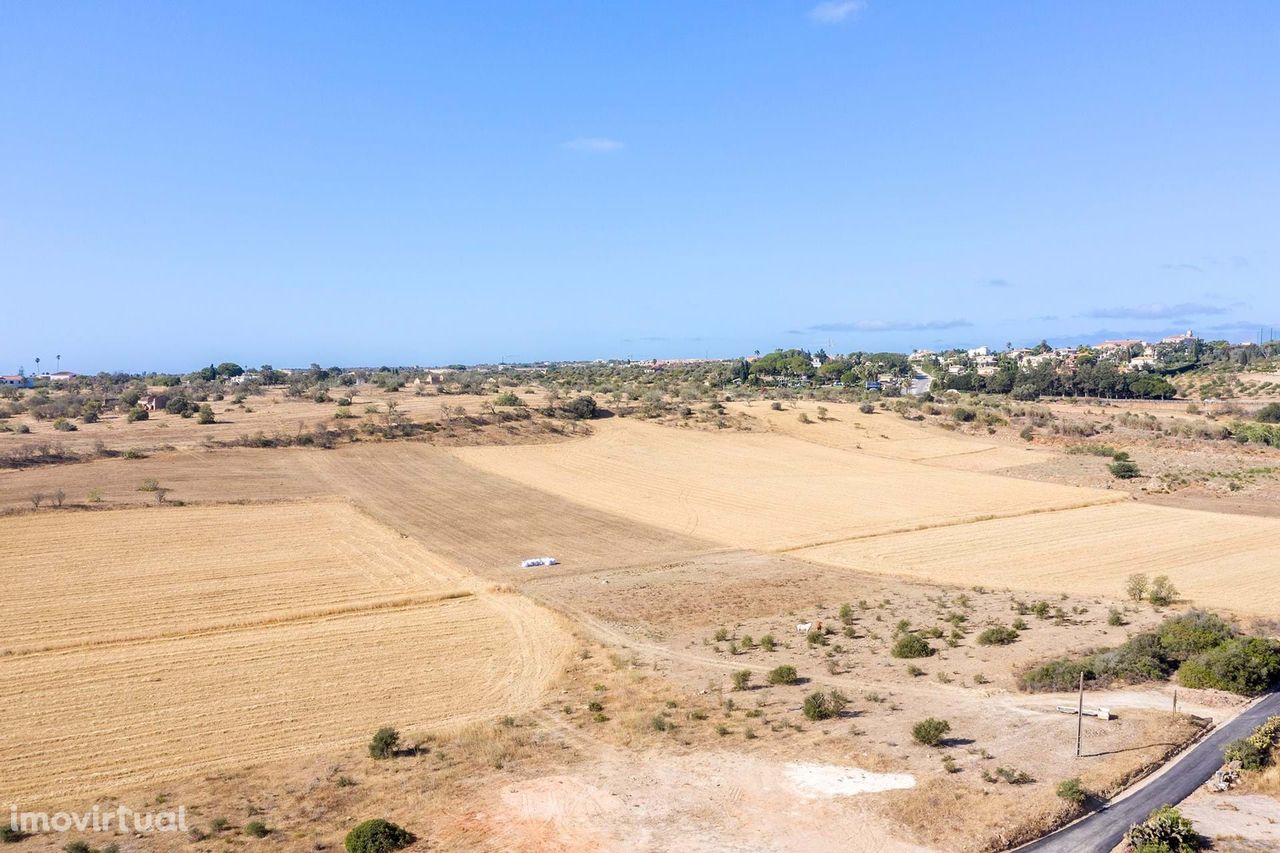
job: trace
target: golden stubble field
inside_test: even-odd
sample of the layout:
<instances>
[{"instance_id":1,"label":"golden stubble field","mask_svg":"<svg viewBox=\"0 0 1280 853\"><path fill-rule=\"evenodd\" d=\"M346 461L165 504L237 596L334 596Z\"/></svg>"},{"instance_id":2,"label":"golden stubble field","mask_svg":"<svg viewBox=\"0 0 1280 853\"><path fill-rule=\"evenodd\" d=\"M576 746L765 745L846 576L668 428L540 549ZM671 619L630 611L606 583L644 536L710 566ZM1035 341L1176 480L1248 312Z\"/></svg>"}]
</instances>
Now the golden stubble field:
<instances>
[{"instance_id":1,"label":"golden stubble field","mask_svg":"<svg viewBox=\"0 0 1280 853\"><path fill-rule=\"evenodd\" d=\"M599 424L592 438L550 446L471 447L450 449L460 459L476 467L628 519L711 540L727 546L785 550L927 526L960 524L986 517L1018 515L1120 501L1126 497L1101 490L1078 489L949 470L820 445L784 435L742 433L722 434L673 430L633 421L611 420Z\"/></svg>"},{"instance_id":2,"label":"golden stubble field","mask_svg":"<svg viewBox=\"0 0 1280 853\"><path fill-rule=\"evenodd\" d=\"M0 695L6 696L0 752L6 800L28 804L81 795L104 794L193 773L319 753L361 742L383 721L413 727L452 725L489 717L497 707L517 711L536 703L563 663L568 638L553 616L514 594L490 591L432 555L414 540L398 536L344 503L330 501L262 506L211 506L32 515L3 521L12 544L0 556L0 581L6 590L6 618L0 628Z\"/></svg>"}]
</instances>

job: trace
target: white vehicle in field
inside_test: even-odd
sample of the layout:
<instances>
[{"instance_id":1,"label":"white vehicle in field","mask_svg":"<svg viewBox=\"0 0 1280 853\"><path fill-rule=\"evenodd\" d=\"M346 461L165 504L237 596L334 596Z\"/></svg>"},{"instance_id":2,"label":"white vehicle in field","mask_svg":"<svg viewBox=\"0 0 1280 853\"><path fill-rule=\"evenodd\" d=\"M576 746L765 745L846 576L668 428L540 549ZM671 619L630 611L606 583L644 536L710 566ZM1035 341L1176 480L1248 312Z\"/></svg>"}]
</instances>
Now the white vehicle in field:
<instances>
[{"instance_id":1,"label":"white vehicle in field","mask_svg":"<svg viewBox=\"0 0 1280 853\"><path fill-rule=\"evenodd\" d=\"M523 568L531 568L543 566L550 566L557 565L559 561L553 557L548 556L544 557L525 559L521 564Z\"/></svg>"}]
</instances>

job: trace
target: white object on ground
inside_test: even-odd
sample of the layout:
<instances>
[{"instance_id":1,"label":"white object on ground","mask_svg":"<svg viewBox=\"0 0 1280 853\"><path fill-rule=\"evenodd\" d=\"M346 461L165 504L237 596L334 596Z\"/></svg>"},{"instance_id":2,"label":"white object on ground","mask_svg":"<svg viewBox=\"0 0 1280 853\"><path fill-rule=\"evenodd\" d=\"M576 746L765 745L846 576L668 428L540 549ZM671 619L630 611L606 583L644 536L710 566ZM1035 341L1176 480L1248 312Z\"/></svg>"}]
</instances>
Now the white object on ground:
<instances>
[{"instance_id":1,"label":"white object on ground","mask_svg":"<svg viewBox=\"0 0 1280 853\"><path fill-rule=\"evenodd\" d=\"M807 634L811 630L813 622L809 622L807 623L797 623L796 628L797 633Z\"/></svg>"},{"instance_id":2,"label":"white object on ground","mask_svg":"<svg viewBox=\"0 0 1280 853\"><path fill-rule=\"evenodd\" d=\"M558 564L558 559L548 556L546 557L533 558L524 560L521 564L523 568L530 568L542 566L550 566Z\"/></svg>"},{"instance_id":3,"label":"white object on ground","mask_svg":"<svg viewBox=\"0 0 1280 853\"><path fill-rule=\"evenodd\" d=\"M788 779L801 795L811 798L861 794L912 788L917 784L911 774L897 774L875 773L852 767L814 763L795 763L786 765L786 774Z\"/></svg>"}]
</instances>

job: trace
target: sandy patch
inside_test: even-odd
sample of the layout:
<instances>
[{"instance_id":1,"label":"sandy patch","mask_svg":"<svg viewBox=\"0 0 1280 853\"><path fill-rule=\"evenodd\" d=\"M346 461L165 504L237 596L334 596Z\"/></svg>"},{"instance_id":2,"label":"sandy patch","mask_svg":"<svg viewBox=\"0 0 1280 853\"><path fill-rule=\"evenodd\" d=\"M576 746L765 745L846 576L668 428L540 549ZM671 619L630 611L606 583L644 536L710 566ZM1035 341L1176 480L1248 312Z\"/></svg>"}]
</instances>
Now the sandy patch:
<instances>
[{"instance_id":1,"label":"sandy patch","mask_svg":"<svg viewBox=\"0 0 1280 853\"><path fill-rule=\"evenodd\" d=\"M810 763L797 763L786 766L786 775L803 797L816 798L843 796L907 789L915 787L915 778L909 774L875 773L852 767Z\"/></svg>"},{"instance_id":2,"label":"sandy patch","mask_svg":"<svg viewBox=\"0 0 1280 853\"><path fill-rule=\"evenodd\" d=\"M1178 806L1183 814L1194 822L1197 831L1210 838L1249 842L1259 846L1255 849L1280 850L1280 801L1268 796L1255 794L1214 794L1201 790Z\"/></svg>"},{"instance_id":3,"label":"sandy patch","mask_svg":"<svg viewBox=\"0 0 1280 853\"><path fill-rule=\"evenodd\" d=\"M894 774L871 774L854 768L820 764L785 764L740 754L716 751L677 755L614 753L579 771L510 783L501 789L495 809L486 815L502 843L524 851L535 838L538 849L573 850L787 851L842 850L858 853L924 853L927 849L896 840L899 830L876 813L873 804L833 796L861 790L891 790Z\"/></svg>"}]
</instances>

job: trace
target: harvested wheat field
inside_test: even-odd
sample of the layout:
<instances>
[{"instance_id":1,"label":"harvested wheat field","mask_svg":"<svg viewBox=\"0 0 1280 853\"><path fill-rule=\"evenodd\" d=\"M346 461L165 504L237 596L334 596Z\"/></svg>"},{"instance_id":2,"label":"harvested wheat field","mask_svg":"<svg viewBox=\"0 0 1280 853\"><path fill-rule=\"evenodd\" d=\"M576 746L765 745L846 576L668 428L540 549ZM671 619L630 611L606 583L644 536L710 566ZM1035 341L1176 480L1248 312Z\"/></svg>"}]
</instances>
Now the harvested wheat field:
<instances>
[{"instance_id":1,"label":"harvested wheat field","mask_svg":"<svg viewBox=\"0 0 1280 853\"><path fill-rule=\"evenodd\" d=\"M555 495L630 519L725 545L769 549L789 549L889 531L966 522L988 516L1014 515L1127 500L1126 496L1095 489L1080 489L936 468L816 445L786 436L748 433L716 434L678 430L616 419L601 423L592 437L551 445L452 448L448 452L484 471L504 476Z\"/></svg>"},{"instance_id":2,"label":"harvested wheat field","mask_svg":"<svg viewBox=\"0 0 1280 853\"><path fill-rule=\"evenodd\" d=\"M348 747L388 720L410 728L461 723L536 704L562 667L568 639L553 617L516 595L483 591L412 540L394 534L345 504L320 502L290 505L139 509L10 518L8 531L22 544L0 558L0 570L13 615L1 628L0 691L7 698L0 756L10 798L26 803L76 795L102 794L178 776Z\"/></svg>"},{"instance_id":3,"label":"harvested wheat field","mask_svg":"<svg viewBox=\"0 0 1280 853\"><path fill-rule=\"evenodd\" d=\"M412 541L396 537L344 503L319 501L296 504L168 508L18 517L8 522L12 545L0 559L0 574L14 610L0 627L0 655L210 632L277 621L295 621L336 611L361 610L425 600L461 589L459 575Z\"/></svg>"},{"instance_id":4,"label":"harvested wheat field","mask_svg":"<svg viewBox=\"0 0 1280 853\"><path fill-rule=\"evenodd\" d=\"M305 457L324 491L348 497L385 524L424 543L431 552L446 557L465 570L500 579L523 578L529 574L518 567L522 558L553 553L563 562L559 567L539 570L538 577L668 559L714 548L712 543L614 515L563 496L553 495L517 480L470 466L446 450L416 443L359 445Z\"/></svg>"},{"instance_id":5,"label":"harvested wheat field","mask_svg":"<svg viewBox=\"0 0 1280 853\"><path fill-rule=\"evenodd\" d=\"M1167 574L1185 597L1199 606L1226 608L1243 614L1273 615L1280 610L1280 591L1275 582L1276 555L1280 552L1280 520L1127 503L979 522L961 526L899 533L821 546L796 552L797 556L831 565L902 575L944 583L985 584L1039 592L1069 591L1105 595L1119 595L1129 573Z\"/></svg>"}]
</instances>

